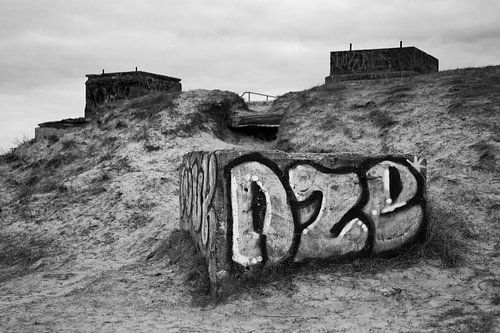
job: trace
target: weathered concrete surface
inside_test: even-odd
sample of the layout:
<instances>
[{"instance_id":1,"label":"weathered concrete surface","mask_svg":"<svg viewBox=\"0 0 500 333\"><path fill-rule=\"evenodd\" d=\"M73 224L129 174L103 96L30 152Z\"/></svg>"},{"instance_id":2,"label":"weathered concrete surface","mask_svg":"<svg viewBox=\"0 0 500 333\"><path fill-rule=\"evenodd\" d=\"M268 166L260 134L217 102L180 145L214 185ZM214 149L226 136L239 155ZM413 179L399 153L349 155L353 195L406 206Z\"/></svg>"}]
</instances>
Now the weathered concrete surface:
<instances>
[{"instance_id":1,"label":"weathered concrete surface","mask_svg":"<svg viewBox=\"0 0 500 333\"><path fill-rule=\"evenodd\" d=\"M77 128L85 126L89 122L82 117L80 118L71 118L65 119L58 121L53 121L41 123L35 129L35 140L39 141L45 139L52 137L60 137L65 134Z\"/></svg>"},{"instance_id":2,"label":"weathered concrete surface","mask_svg":"<svg viewBox=\"0 0 500 333\"><path fill-rule=\"evenodd\" d=\"M325 78L326 83L339 80L362 79L386 77L390 77L409 76L416 73L426 73L437 72L439 67L439 63L438 59L422 51L415 47L402 47L400 48L372 49L348 51L335 51L330 53L330 76Z\"/></svg>"},{"instance_id":3,"label":"weathered concrete surface","mask_svg":"<svg viewBox=\"0 0 500 333\"><path fill-rule=\"evenodd\" d=\"M86 95L85 118L90 119L95 118L96 106L104 103L126 98L132 98L142 96L154 91L176 92L180 92L182 88L180 83L181 79L157 74L140 71L134 71L130 72L105 73L101 74L89 74L85 76L89 79L86 82Z\"/></svg>"},{"instance_id":4,"label":"weathered concrete surface","mask_svg":"<svg viewBox=\"0 0 500 333\"><path fill-rule=\"evenodd\" d=\"M227 151L193 152L184 156L180 173L180 225L182 229L190 232L199 250L207 259L213 295L219 294L226 278L267 266L288 261L302 261L308 259L337 259L347 256L360 256L391 253L424 237L426 228L425 205L426 161L416 156L387 156L363 157L350 154L339 155L327 154L288 154L276 151L255 152Z\"/></svg>"}]
</instances>

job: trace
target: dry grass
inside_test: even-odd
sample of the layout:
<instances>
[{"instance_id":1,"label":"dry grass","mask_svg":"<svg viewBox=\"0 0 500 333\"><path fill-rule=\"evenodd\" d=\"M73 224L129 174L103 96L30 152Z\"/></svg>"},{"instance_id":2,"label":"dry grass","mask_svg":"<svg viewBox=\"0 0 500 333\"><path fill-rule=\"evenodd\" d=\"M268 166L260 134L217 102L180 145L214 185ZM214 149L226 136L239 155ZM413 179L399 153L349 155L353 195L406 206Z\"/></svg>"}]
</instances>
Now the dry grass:
<instances>
[{"instance_id":1,"label":"dry grass","mask_svg":"<svg viewBox=\"0 0 500 333\"><path fill-rule=\"evenodd\" d=\"M500 313L500 311L484 311L477 307L470 309L462 307L454 307L444 312L434 316L434 321L427 325L431 328L440 330L438 331L457 332L470 333L474 332L481 333L493 332L493 329L499 324L497 323Z\"/></svg>"},{"instance_id":2,"label":"dry grass","mask_svg":"<svg viewBox=\"0 0 500 333\"><path fill-rule=\"evenodd\" d=\"M36 268L31 266L54 250L54 246L53 241L49 239L45 239L40 236L36 237L32 235L22 234L0 234L0 283L4 282L11 279L31 273Z\"/></svg>"},{"instance_id":3,"label":"dry grass","mask_svg":"<svg viewBox=\"0 0 500 333\"><path fill-rule=\"evenodd\" d=\"M192 297L192 302L193 306L204 306L211 302L210 293L210 282L208 274L208 268L205 259L199 254L191 237L187 232L179 230L174 230L167 239L162 242L157 248L150 253L147 260L163 260L167 259L169 263L177 266L185 284L188 288L189 292Z\"/></svg>"},{"instance_id":4,"label":"dry grass","mask_svg":"<svg viewBox=\"0 0 500 333\"><path fill-rule=\"evenodd\" d=\"M438 259L443 267L452 268L464 264L468 248L467 241L474 237L464 220L440 208L433 207L428 210L429 220L428 232L424 242L408 246L392 257L363 257L349 256L341 259L317 260L312 260L302 263L285 262L279 265L255 269L250 272L242 271L234 275L230 283L225 285L223 298L216 301L223 301L242 293L247 293L257 297L263 292L261 288L272 283L280 290L291 295L297 291L295 284L291 281L290 276L302 277L323 274L339 273L346 277L371 276L395 269L406 269L416 265L427 259ZM160 248L151 255L155 258L166 256L170 258L178 258L172 261L181 265L181 269L188 276L196 276L195 282L201 287L193 290L193 295L199 299L204 299L204 304L209 300L209 281L208 272L205 261L196 251L194 243L188 233L175 230ZM190 284L192 278L185 278Z\"/></svg>"}]
</instances>

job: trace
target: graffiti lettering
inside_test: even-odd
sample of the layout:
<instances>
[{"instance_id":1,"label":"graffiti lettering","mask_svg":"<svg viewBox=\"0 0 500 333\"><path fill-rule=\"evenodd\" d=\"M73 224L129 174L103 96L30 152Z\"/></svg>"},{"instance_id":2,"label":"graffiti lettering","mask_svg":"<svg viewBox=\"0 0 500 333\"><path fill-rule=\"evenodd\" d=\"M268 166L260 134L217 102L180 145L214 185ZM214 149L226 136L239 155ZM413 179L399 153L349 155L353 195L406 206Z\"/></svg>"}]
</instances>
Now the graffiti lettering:
<instances>
[{"instance_id":1,"label":"graffiti lettering","mask_svg":"<svg viewBox=\"0 0 500 333\"><path fill-rule=\"evenodd\" d=\"M191 232L197 240L198 244L205 253L208 249L210 228L215 228L216 222L216 215L212 204L215 192L216 184L217 169L216 158L214 154L204 153L193 153L185 160L180 172L180 201L181 223L183 229Z\"/></svg>"},{"instance_id":2,"label":"graffiti lettering","mask_svg":"<svg viewBox=\"0 0 500 333\"><path fill-rule=\"evenodd\" d=\"M412 161L402 158L381 158L364 160L360 165L337 168L328 168L315 162L300 160L281 168L274 162L258 154L250 154L235 159L226 166L226 174L229 178L230 188L228 201L231 205L231 227L228 231L233 262L246 267L259 264L273 263L291 259L298 261L311 258L329 258L352 254L364 255L384 253L398 248L423 235L425 220L425 161L417 158Z\"/></svg>"}]
</instances>

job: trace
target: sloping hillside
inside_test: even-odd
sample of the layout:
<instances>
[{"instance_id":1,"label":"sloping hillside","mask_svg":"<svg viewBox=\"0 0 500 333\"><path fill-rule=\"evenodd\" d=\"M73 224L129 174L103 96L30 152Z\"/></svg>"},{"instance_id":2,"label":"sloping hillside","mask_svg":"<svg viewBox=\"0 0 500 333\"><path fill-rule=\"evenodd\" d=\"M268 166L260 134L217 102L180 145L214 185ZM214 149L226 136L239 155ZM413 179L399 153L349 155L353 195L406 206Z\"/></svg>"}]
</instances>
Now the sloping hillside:
<instances>
[{"instance_id":1,"label":"sloping hillside","mask_svg":"<svg viewBox=\"0 0 500 333\"><path fill-rule=\"evenodd\" d=\"M286 107L286 113L279 130L277 147L286 151L346 152L377 153L410 153L428 158L428 198L433 211L432 219L436 220L435 227L442 227L448 221L454 229L464 228L466 234L474 235L474 240L467 240L471 248L481 245L481 256L499 258L499 234L495 227L499 224L500 146L500 66L476 69L466 69L400 79L344 82L314 88L307 91L287 94L275 103L275 108ZM498 259L487 259L499 266Z\"/></svg>"},{"instance_id":2,"label":"sloping hillside","mask_svg":"<svg viewBox=\"0 0 500 333\"><path fill-rule=\"evenodd\" d=\"M56 331L60 330L105 331L250 331L317 330L350 331L498 331L500 311L499 181L499 133L500 67L488 67L397 79L347 82L284 95L274 103L272 112L285 111L276 142L261 141L227 130L230 115L247 107L234 93L215 91L189 91L178 96L158 94L109 105L105 116L70 134L42 142L27 142L0 158L0 331ZM429 240L424 246L395 259L366 259L344 264L332 264L325 267L306 265L253 282L216 306L208 301L206 268L187 237L176 229L178 224L178 169L182 155L188 151L235 148L256 150L275 147L288 151L347 151L371 154L391 152L416 153L427 157L431 228Z\"/></svg>"}]
</instances>

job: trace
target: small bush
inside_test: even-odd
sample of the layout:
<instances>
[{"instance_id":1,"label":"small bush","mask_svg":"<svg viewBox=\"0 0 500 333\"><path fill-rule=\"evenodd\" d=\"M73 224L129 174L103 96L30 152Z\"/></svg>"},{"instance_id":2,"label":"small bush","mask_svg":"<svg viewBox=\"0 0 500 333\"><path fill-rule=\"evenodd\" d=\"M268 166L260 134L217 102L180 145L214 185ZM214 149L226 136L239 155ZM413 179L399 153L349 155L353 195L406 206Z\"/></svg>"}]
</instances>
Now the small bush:
<instances>
[{"instance_id":1,"label":"small bush","mask_svg":"<svg viewBox=\"0 0 500 333\"><path fill-rule=\"evenodd\" d=\"M7 163L12 163L20 161L21 159L15 151L15 149L12 149L0 156L0 159Z\"/></svg>"},{"instance_id":2,"label":"small bush","mask_svg":"<svg viewBox=\"0 0 500 333\"><path fill-rule=\"evenodd\" d=\"M206 261L199 253L189 233L179 230L174 230L169 237L159 244L149 255L147 260L168 260L170 264L176 264L181 274L184 275L184 283L188 286L192 299L193 306L203 306L211 302L210 295L210 283Z\"/></svg>"},{"instance_id":3,"label":"small bush","mask_svg":"<svg viewBox=\"0 0 500 333\"><path fill-rule=\"evenodd\" d=\"M99 183L109 181L111 178L108 172L103 171L103 172L100 173L100 175L92 180L93 183Z\"/></svg>"},{"instance_id":4,"label":"small bush","mask_svg":"<svg viewBox=\"0 0 500 333\"><path fill-rule=\"evenodd\" d=\"M61 141L63 151L64 150L71 149L75 148L77 144L75 140L71 139L67 140L65 140Z\"/></svg>"},{"instance_id":5,"label":"small bush","mask_svg":"<svg viewBox=\"0 0 500 333\"><path fill-rule=\"evenodd\" d=\"M125 225L130 229L136 230L136 229L144 227L150 222L151 222L153 218L142 212L134 212L129 218L126 222Z\"/></svg>"},{"instance_id":6,"label":"small bush","mask_svg":"<svg viewBox=\"0 0 500 333\"><path fill-rule=\"evenodd\" d=\"M47 255L52 250L52 241L41 238L43 237L30 236L22 234L0 234L0 269L0 283L8 280L12 278L28 274L33 270L28 268L39 260Z\"/></svg>"},{"instance_id":7,"label":"small bush","mask_svg":"<svg viewBox=\"0 0 500 333\"><path fill-rule=\"evenodd\" d=\"M485 311L478 308L470 309L459 307L455 307L441 313L433 316L434 321L427 326L437 329L435 328L440 328L439 331L454 332L492 332L496 325L496 320L500 314L500 311Z\"/></svg>"},{"instance_id":8,"label":"small bush","mask_svg":"<svg viewBox=\"0 0 500 333\"><path fill-rule=\"evenodd\" d=\"M386 112L376 109L375 109L370 112L369 116L371 121L373 121L376 125L382 129L384 129L393 125L397 123L390 115L388 112Z\"/></svg>"},{"instance_id":9,"label":"small bush","mask_svg":"<svg viewBox=\"0 0 500 333\"><path fill-rule=\"evenodd\" d=\"M51 135L47 137L47 139L50 145L51 145L59 141L59 137L56 135Z\"/></svg>"},{"instance_id":10,"label":"small bush","mask_svg":"<svg viewBox=\"0 0 500 333\"><path fill-rule=\"evenodd\" d=\"M466 222L460 215L449 211L441 207L436 207L431 204L428 213L428 223L429 225L426 240L423 246L423 255L427 257L440 259L444 266L449 267L456 267L464 262L464 256L467 251L468 245L468 239L475 239L475 234L471 231Z\"/></svg>"},{"instance_id":11,"label":"small bush","mask_svg":"<svg viewBox=\"0 0 500 333\"><path fill-rule=\"evenodd\" d=\"M105 138L102 141L102 145L110 145L114 144L117 140L118 138L114 136L109 136Z\"/></svg>"},{"instance_id":12,"label":"small bush","mask_svg":"<svg viewBox=\"0 0 500 333\"><path fill-rule=\"evenodd\" d=\"M126 128L129 126L123 121L119 120L116 124L115 127L115 129L119 129Z\"/></svg>"},{"instance_id":13,"label":"small bush","mask_svg":"<svg viewBox=\"0 0 500 333\"><path fill-rule=\"evenodd\" d=\"M148 152L157 151L161 149L161 147L159 146L153 145L148 143L144 145L145 150Z\"/></svg>"},{"instance_id":14,"label":"small bush","mask_svg":"<svg viewBox=\"0 0 500 333\"><path fill-rule=\"evenodd\" d=\"M74 161L77 157L78 156L72 153L62 153L56 155L52 158L46 162L45 166L50 169L50 168L54 169L58 168L63 165L68 164L69 164Z\"/></svg>"}]
</instances>

